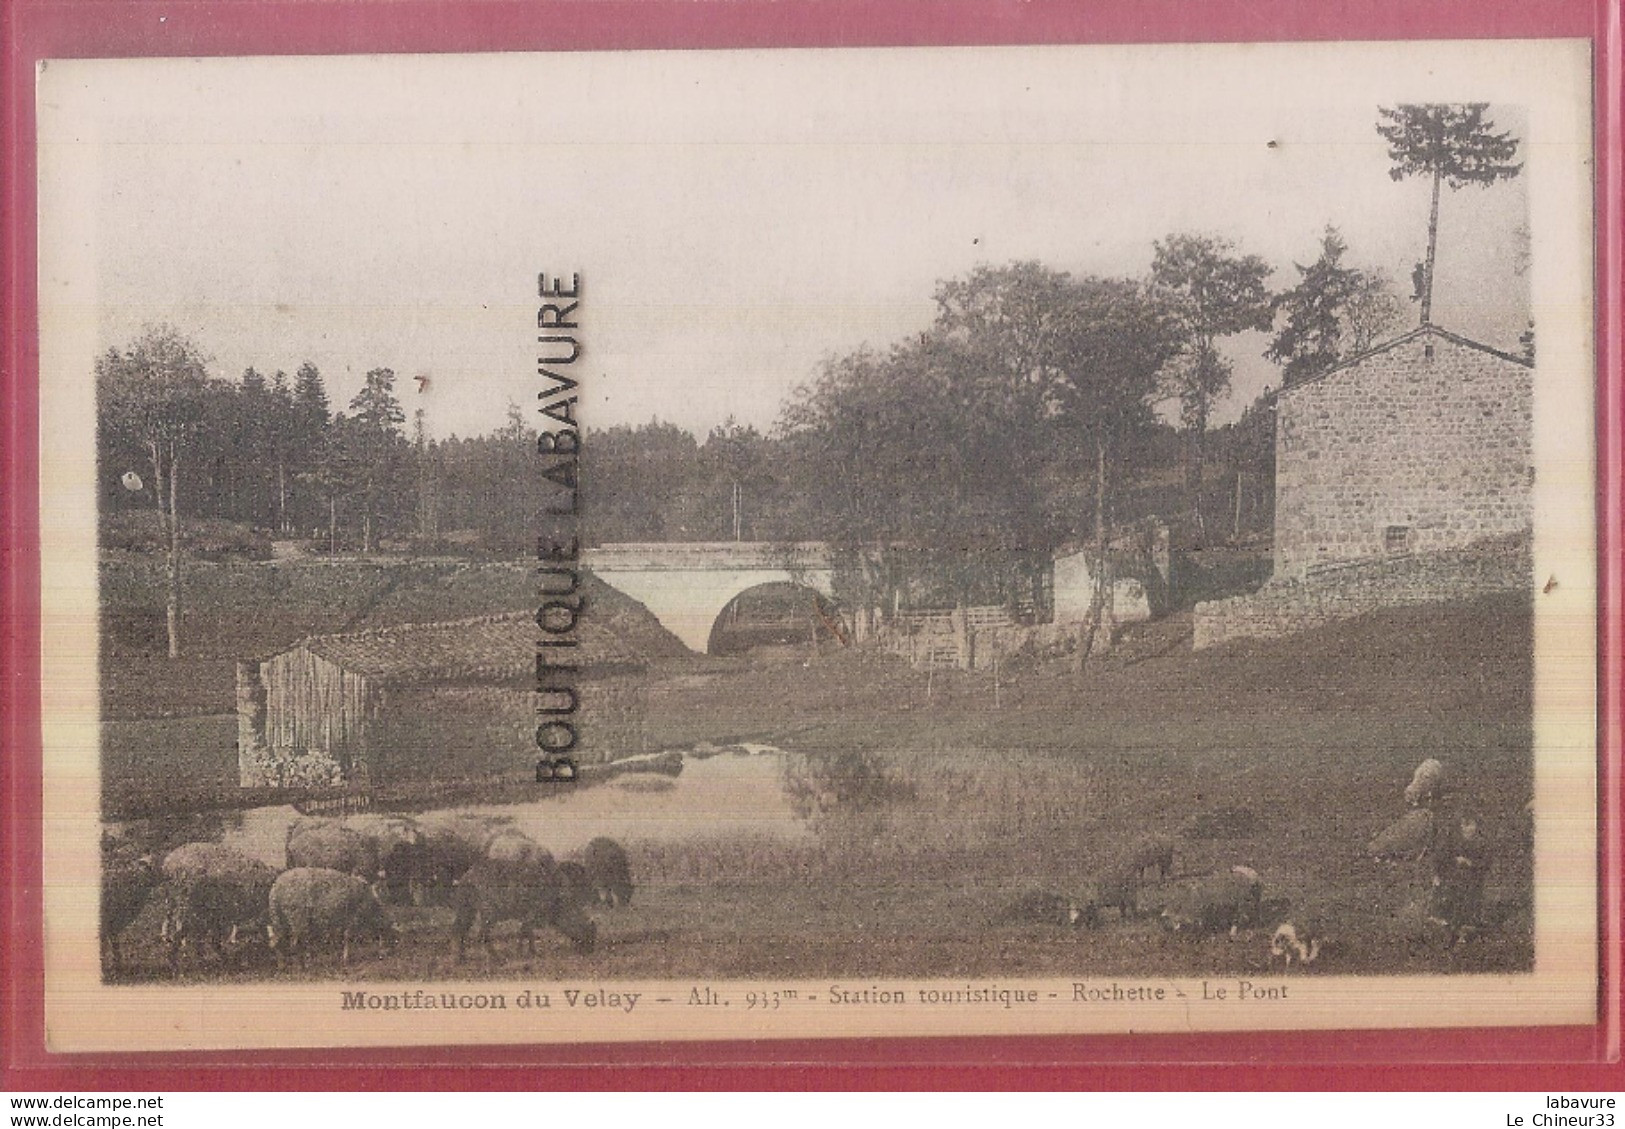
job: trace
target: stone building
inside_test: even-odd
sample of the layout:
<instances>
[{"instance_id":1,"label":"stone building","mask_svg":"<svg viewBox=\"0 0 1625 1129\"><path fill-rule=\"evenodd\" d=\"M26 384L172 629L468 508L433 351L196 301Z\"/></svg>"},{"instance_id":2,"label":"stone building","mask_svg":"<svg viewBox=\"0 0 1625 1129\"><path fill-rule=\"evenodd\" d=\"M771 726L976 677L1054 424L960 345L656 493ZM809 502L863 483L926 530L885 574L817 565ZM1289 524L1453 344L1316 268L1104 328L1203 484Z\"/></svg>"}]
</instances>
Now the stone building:
<instances>
[{"instance_id":1,"label":"stone building","mask_svg":"<svg viewBox=\"0 0 1625 1129\"><path fill-rule=\"evenodd\" d=\"M1427 324L1317 377L1283 389L1277 396L1274 577L1299 579L1327 566L1462 548L1473 542L1525 531L1531 526L1533 372L1529 362Z\"/></svg>"},{"instance_id":2,"label":"stone building","mask_svg":"<svg viewBox=\"0 0 1625 1129\"><path fill-rule=\"evenodd\" d=\"M1273 574L1258 593L1196 605L1194 630L1197 649L1237 637L1270 637L1290 634L1384 607L1433 602L1528 587L1533 506L1533 366L1529 361L1426 324L1320 375L1282 390L1276 400L1276 497Z\"/></svg>"}]
</instances>

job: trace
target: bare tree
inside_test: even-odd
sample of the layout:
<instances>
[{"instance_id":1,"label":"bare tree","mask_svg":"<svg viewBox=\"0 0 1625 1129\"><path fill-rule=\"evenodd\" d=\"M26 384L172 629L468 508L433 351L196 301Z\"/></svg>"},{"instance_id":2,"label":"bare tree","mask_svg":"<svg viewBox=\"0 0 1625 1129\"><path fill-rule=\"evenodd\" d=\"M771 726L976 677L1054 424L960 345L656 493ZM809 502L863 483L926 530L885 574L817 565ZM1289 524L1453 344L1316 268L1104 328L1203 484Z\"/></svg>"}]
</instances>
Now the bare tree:
<instances>
[{"instance_id":1,"label":"bare tree","mask_svg":"<svg viewBox=\"0 0 1625 1129\"><path fill-rule=\"evenodd\" d=\"M208 380L206 359L198 348L170 325L151 326L125 351L110 350L96 361L98 409L109 428L123 431L141 443L149 458L162 534L166 543L166 614L169 658L181 655L182 580L181 557L183 526L180 510L180 480L201 421Z\"/></svg>"}]
</instances>

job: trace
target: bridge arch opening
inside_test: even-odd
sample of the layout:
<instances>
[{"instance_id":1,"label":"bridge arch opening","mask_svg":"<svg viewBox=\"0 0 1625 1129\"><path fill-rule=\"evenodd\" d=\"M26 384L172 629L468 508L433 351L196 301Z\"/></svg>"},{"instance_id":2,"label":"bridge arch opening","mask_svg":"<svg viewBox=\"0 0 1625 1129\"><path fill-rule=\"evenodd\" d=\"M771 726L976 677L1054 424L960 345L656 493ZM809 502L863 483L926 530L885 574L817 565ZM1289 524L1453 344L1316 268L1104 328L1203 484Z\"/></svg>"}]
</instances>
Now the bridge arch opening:
<instances>
[{"instance_id":1,"label":"bridge arch opening","mask_svg":"<svg viewBox=\"0 0 1625 1129\"><path fill-rule=\"evenodd\" d=\"M730 599L714 620L705 653L716 655L754 654L763 657L804 657L809 649L842 644L847 631L835 602L811 586L788 581L774 581L754 585Z\"/></svg>"}]
</instances>

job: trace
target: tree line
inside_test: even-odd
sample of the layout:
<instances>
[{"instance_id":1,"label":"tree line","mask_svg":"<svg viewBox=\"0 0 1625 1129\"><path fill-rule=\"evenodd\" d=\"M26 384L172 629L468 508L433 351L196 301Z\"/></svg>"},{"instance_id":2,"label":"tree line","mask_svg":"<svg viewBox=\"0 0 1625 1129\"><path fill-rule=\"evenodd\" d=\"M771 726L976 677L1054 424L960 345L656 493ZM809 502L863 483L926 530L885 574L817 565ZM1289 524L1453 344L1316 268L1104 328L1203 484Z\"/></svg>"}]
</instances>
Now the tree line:
<instances>
[{"instance_id":1,"label":"tree line","mask_svg":"<svg viewBox=\"0 0 1625 1129\"><path fill-rule=\"evenodd\" d=\"M1197 543L1211 535L1208 462L1216 454L1237 479L1231 534L1241 529L1242 480L1251 473L1265 495L1273 468L1273 424L1267 398L1214 435L1211 414L1229 391L1233 368L1220 343L1245 331L1273 331L1265 351L1288 385L1323 373L1397 329L1405 309L1385 275L1351 265L1343 236L1328 224L1314 262L1296 265L1295 284L1275 293L1268 262L1215 235L1176 232L1155 243L1151 269L1143 279L1074 275L1034 261L982 268L938 284L934 322L903 341L827 358L810 381L793 392L770 434L728 420L702 439L662 422L590 432L581 451L583 533L590 542L684 540L828 541L845 553L842 582L854 607L871 607L903 585L925 586L936 599L1020 602L1034 592L1044 566L1062 544L1087 543L1103 563L1113 526L1157 508ZM103 516L154 512L169 568L171 653L179 653L180 563L187 522L210 518L368 553L391 541L524 552L541 502L532 428L517 405L490 435L435 440L419 411L408 425L392 369L373 368L347 406L335 412L316 366L219 380L195 344L162 325L97 358L99 484ZM1517 174L1515 139L1494 132L1480 105L1383 108L1379 131L1389 144L1394 177L1432 176L1427 252L1413 279L1424 325L1430 315L1440 186L1486 185ZM1098 566L1094 625L1099 623L1106 569ZM1168 481L1183 479L1182 496L1169 513Z\"/></svg>"},{"instance_id":2,"label":"tree line","mask_svg":"<svg viewBox=\"0 0 1625 1129\"><path fill-rule=\"evenodd\" d=\"M892 346L826 359L813 379L795 391L769 433L729 420L702 438L660 421L589 432L581 456L583 532L588 543L677 540L827 541L847 550L846 594L864 606L903 584L936 600L1033 600L1050 557L1066 541L1104 543L1113 521L1153 509L1171 517L1170 472L1183 462L1193 515L1202 513L1203 462L1214 447L1227 471L1252 475L1255 497L1266 494L1273 451L1266 403L1214 437L1207 426L1212 404L1227 390L1229 366L1214 344L1223 335L1267 321L1298 299L1266 292L1266 264L1212 237L1178 236L1160 245L1150 280L1075 277L1034 262L985 267L938 285L938 317L926 331ZM542 494L535 464L535 430L515 404L503 426L481 437L433 439L419 410L409 422L392 369L374 368L351 401L335 410L316 365L266 374L250 366L235 381L215 377L198 347L170 326L157 326L96 360L100 500L105 529L122 516L157 517L156 547L166 554L178 653L181 549L208 523L226 523L336 552L404 548L522 554L532 538ZM1183 432L1157 417L1157 404L1179 399ZM1124 487L1160 480L1163 488L1137 503ZM1294 359L1303 352L1287 334L1272 347Z\"/></svg>"}]
</instances>

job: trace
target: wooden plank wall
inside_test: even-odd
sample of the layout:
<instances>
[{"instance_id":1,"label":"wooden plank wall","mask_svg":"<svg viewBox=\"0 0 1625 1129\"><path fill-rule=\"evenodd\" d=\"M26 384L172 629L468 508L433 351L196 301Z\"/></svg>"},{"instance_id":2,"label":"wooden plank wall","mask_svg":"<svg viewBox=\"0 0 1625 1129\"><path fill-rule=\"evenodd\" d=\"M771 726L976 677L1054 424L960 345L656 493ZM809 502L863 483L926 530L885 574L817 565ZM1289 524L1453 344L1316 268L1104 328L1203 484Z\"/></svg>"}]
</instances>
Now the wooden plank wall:
<instances>
[{"instance_id":1,"label":"wooden plank wall","mask_svg":"<svg viewBox=\"0 0 1625 1129\"><path fill-rule=\"evenodd\" d=\"M266 742L273 748L319 749L348 764L351 753L364 750L371 725L379 706L376 692L365 677L345 671L335 664L301 647L276 656L261 666L266 689Z\"/></svg>"}]
</instances>

